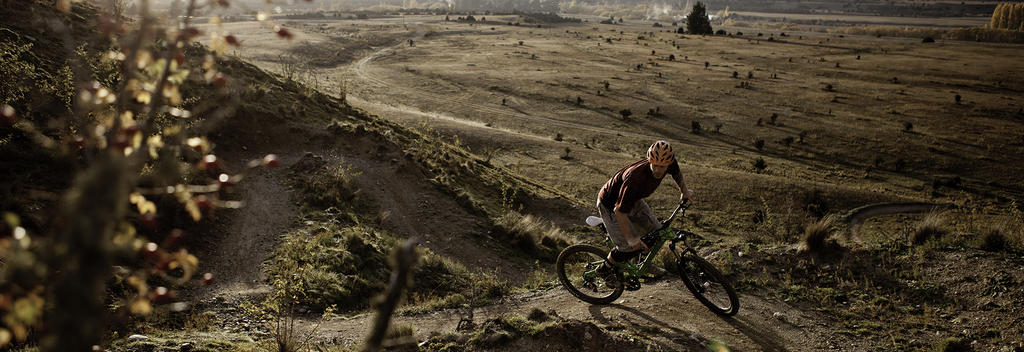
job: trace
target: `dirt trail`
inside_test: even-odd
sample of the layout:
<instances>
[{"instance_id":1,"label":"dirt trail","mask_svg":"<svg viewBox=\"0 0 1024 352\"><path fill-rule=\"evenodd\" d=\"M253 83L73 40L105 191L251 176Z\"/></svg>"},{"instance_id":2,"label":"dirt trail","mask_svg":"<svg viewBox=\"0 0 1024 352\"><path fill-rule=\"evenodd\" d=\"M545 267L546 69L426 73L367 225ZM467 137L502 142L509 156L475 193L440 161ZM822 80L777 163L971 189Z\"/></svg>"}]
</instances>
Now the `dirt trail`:
<instances>
[{"instance_id":1,"label":"dirt trail","mask_svg":"<svg viewBox=\"0 0 1024 352\"><path fill-rule=\"evenodd\" d=\"M202 262L202 271L215 274L215 283L197 293L203 296L248 296L268 292L262 262L268 258L279 243L279 237L290 228L298 213L298 209L286 180L288 167L299 159L300 153L281 149L275 149L284 167L274 170L258 169L247 177L238 187L239 197L244 203L243 208L219 214L224 220L216 225L216 232L198 254ZM227 160L248 160L260 157L265 154L254 151L243 152L227 151L220 155Z\"/></svg>"},{"instance_id":2,"label":"dirt trail","mask_svg":"<svg viewBox=\"0 0 1024 352\"><path fill-rule=\"evenodd\" d=\"M642 331L650 337L650 341L665 350L686 350L694 338L700 337L722 341L738 351L791 351L856 350L878 348L865 341L853 340L846 336L834 333L828 325L822 322L828 319L813 312L804 312L783 302L746 295L740 297L740 312L732 318L719 317L698 302L676 278L650 284L635 292L627 292L612 305L591 305L578 300L560 287L513 296L498 304L475 309L472 317L476 324L510 313L526 315L534 308L555 312L559 317L589 321L619 334ZM421 341L436 333L442 333L454 330L461 319L467 316L467 309L453 309L414 316L395 316L393 322L414 325L417 338ZM372 315L364 314L356 317L329 320L320 325L321 339L351 344L360 342L371 324Z\"/></svg>"},{"instance_id":3,"label":"dirt trail","mask_svg":"<svg viewBox=\"0 0 1024 352\"><path fill-rule=\"evenodd\" d=\"M530 269L529 262L511 254L504 244L488 236L490 224L488 219L469 213L450 196L435 188L415 163L394 154L394 158L363 158L356 156L343 156L340 162L355 166L360 175L353 179L362 196L370 198L377 208L382 228L402 238L418 238L423 246L438 254L463 264L472 271L491 273L514 284L524 282Z\"/></svg>"}]
</instances>

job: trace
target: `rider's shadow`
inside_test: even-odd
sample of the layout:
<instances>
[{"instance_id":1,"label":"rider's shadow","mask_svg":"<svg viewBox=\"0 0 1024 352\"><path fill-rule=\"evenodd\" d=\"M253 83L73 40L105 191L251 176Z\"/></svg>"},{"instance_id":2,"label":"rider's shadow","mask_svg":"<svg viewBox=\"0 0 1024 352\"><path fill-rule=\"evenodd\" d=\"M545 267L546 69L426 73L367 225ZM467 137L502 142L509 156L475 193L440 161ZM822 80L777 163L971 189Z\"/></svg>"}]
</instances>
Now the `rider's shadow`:
<instances>
[{"instance_id":1,"label":"rider's shadow","mask_svg":"<svg viewBox=\"0 0 1024 352\"><path fill-rule=\"evenodd\" d=\"M789 351L784 345L785 341L778 335L766 329L759 329L754 327L742 317L717 317L750 339L766 351ZM627 312L640 318L649 321L665 331L670 333L675 336L668 336L670 339L678 341L684 339L688 339L696 332L690 332L677 328L636 309L618 304L610 304L606 305L591 305L588 309L593 318L599 322L606 325L613 325L614 323L601 311L606 308L612 308Z\"/></svg>"}]
</instances>

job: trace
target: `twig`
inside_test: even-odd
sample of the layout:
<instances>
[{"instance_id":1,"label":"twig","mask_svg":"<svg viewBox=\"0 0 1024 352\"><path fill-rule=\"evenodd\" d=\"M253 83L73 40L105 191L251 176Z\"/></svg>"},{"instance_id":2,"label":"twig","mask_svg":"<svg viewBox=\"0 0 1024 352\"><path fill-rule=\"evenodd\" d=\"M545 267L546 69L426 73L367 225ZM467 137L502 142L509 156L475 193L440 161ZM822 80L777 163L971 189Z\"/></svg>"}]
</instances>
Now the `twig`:
<instances>
[{"instance_id":1,"label":"twig","mask_svg":"<svg viewBox=\"0 0 1024 352\"><path fill-rule=\"evenodd\" d=\"M411 270L417 259L415 249L418 243L417 239L409 239L396 250L394 257L396 266L391 276L389 285L381 300L375 306L377 313L374 320L373 327L367 339L366 344L363 349L364 352L375 352L380 350L390 322L391 316L400 300L403 290L408 283Z\"/></svg>"}]
</instances>

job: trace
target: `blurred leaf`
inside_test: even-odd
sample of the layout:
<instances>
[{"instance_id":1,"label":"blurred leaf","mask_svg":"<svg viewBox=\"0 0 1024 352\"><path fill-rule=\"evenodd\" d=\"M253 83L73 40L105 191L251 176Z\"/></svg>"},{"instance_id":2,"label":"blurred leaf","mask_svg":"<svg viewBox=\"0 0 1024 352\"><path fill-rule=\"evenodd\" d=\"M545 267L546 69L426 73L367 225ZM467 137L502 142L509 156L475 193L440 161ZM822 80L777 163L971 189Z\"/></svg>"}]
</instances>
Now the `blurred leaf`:
<instances>
[{"instance_id":1,"label":"blurred leaf","mask_svg":"<svg viewBox=\"0 0 1024 352\"><path fill-rule=\"evenodd\" d=\"M31 294L27 296L16 300L14 303L12 312L15 316L17 320L27 325L35 325L42 312L43 299L35 294ZM19 337L20 341L23 338Z\"/></svg>"},{"instance_id":2,"label":"blurred leaf","mask_svg":"<svg viewBox=\"0 0 1024 352\"><path fill-rule=\"evenodd\" d=\"M8 227L13 228L20 226L20 221L19 217L15 214L11 212L4 212L4 220L8 226Z\"/></svg>"},{"instance_id":3,"label":"blurred leaf","mask_svg":"<svg viewBox=\"0 0 1024 352\"><path fill-rule=\"evenodd\" d=\"M9 330L4 328L0 328L0 347L6 346L6 345L10 344L12 338L12 334Z\"/></svg>"},{"instance_id":4,"label":"blurred leaf","mask_svg":"<svg viewBox=\"0 0 1024 352\"><path fill-rule=\"evenodd\" d=\"M147 144L149 148L149 154L152 159L156 159L159 157L158 150L164 146L162 139L160 135L154 135L148 138Z\"/></svg>"},{"instance_id":5,"label":"blurred leaf","mask_svg":"<svg viewBox=\"0 0 1024 352\"><path fill-rule=\"evenodd\" d=\"M151 213L155 214L157 211L156 204L148 200L141 194L137 192L130 194L130 202L136 205L140 214L144 214Z\"/></svg>"},{"instance_id":6,"label":"blurred leaf","mask_svg":"<svg viewBox=\"0 0 1024 352\"><path fill-rule=\"evenodd\" d=\"M728 352L732 350L724 343L717 340L711 340L707 346L710 351L717 352Z\"/></svg>"},{"instance_id":7,"label":"blurred leaf","mask_svg":"<svg viewBox=\"0 0 1024 352\"><path fill-rule=\"evenodd\" d=\"M141 315L147 315L152 311L152 307L149 301L145 299L139 298L134 300L131 304L129 309L132 314Z\"/></svg>"}]
</instances>

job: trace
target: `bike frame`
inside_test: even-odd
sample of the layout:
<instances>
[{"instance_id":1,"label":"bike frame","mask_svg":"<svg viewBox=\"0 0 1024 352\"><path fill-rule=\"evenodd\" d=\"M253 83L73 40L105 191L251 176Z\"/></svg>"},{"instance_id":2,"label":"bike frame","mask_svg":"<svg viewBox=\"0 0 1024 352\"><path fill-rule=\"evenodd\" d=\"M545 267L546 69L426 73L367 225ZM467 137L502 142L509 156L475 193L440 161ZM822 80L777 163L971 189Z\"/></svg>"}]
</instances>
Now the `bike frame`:
<instances>
[{"instance_id":1,"label":"bike frame","mask_svg":"<svg viewBox=\"0 0 1024 352\"><path fill-rule=\"evenodd\" d=\"M685 212L690 206L689 200L683 200L667 219L661 222L660 228L652 231L642 237L654 235L658 237L653 246L649 247L650 251L638 265L631 262L623 262L617 263L616 267L622 272L626 278L638 278L642 277L644 270L652 263L655 256L661 249L665 243L671 241L669 246L674 255L678 255L675 251L675 247L678 242L684 242L683 256L687 253L697 254L695 250L687 243L687 239L692 236L698 236L685 230L676 230L671 227L672 222L676 216L683 216ZM592 270L584 274L585 277L596 276L596 270ZM604 261L593 263L596 264L595 268L600 265Z\"/></svg>"}]
</instances>

